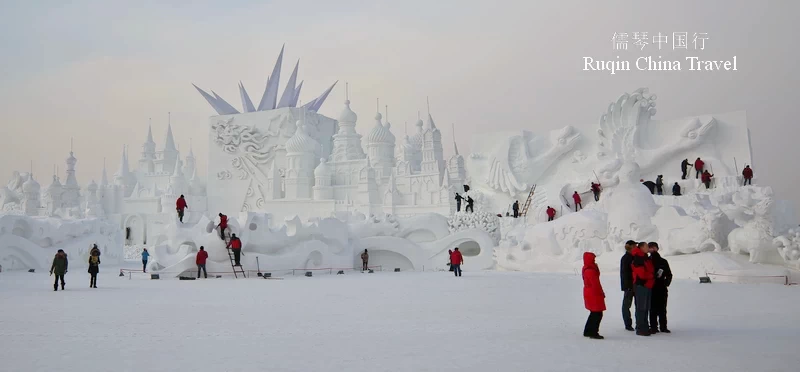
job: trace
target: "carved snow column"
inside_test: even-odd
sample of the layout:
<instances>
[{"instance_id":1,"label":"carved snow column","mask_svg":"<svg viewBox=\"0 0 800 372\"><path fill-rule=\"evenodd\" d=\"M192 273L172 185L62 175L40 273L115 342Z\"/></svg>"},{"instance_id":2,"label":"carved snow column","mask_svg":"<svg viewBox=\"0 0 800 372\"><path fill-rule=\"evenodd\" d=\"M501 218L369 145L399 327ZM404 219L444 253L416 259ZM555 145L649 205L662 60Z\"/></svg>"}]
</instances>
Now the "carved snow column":
<instances>
[{"instance_id":1,"label":"carved snow column","mask_svg":"<svg viewBox=\"0 0 800 372\"><path fill-rule=\"evenodd\" d=\"M24 210L26 215L30 216L34 216L38 215L40 206L41 208L40 199L40 186L38 182L34 180L32 172L24 183L23 182L22 188L24 196L23 205Z\"/></svg>"},{"instance_id":2,"label":"carved snow column","mask_svg":"<svg viewBox=\"0 0 800 372\"><path fill-rule=\"evenodd\" d=\"M388 187L384 195L383 201L384 211L386 207L390 207L388 213L395 214L396 210L395 206L400 203L399 197L399 193L397 189L396 179L394 175L391 175L388 183Z\"/></svg>"},{"instance_id":3,"label":"carved snow column","mask_svg":"<svg viewBox=\"0 0 800 372\"><path fill-rule=\"evenodd\" d=\"M417 132L409 138L410 148L410 155L408 160L410 163L410 168L412 173L417 173L421 171L422 153L422 149L424 141L424 128L423 130L424 123L420 118L416 123Z\"/></svg>"},{"instance_id":4,"label":"carved snow column","mask_svg":"<svg viewBox=\"0 0 800 372\"><path fill-rule=\"evenodd\" d=\"M371 159L368 155L367 159L366 166L359 171L358 198L358 202L363 205L368 206L370 213L375 214L373 210L373 205L380 204L379 200L378 189L376 179L376 174L375 170L371 165Z\"/></svg>"},{"instance_id":5,"label":"carved snow column","mask_svg":"<svg viewBox=\"0 0 800 372\"><path fill-rule=\"evenodd\" d=\"M53 175L53 180L46 190L45 206L47 215L52 216L58 208L60 208L62 204L62 197L63 189L56 175Z\"/></svg>"},{"instance_id":6,"label":"carved snow column","mask_svg":"<svg viewBox=\"0 0 800 372\"><path fill-rule=\"evenodd\" d=\"M98 186L93 180L89 185L87 189L88 191L88 195L86 203L86 211L85 213L87 217L98 217L103 216L102 210L102 206L98 202L97 194Z\"/></svg>"},{"instance_id":7,"label":"carved snow column","mask_svg":"<svg viewBox=\"0 0 800 372\"><path fill-rule=\"evenodd\" d=\"M297 128L294 134L286 143L286 154L287 166L285 182L286 190L286 199L311 199L316 155L319 146L318 142L309 136L306 131L302 121L297 121Z\"/></svg>"},{"instance_id":8,"label":"carved snow column","mask_svg":"<svg viewBox=\"0 0 800 372\"><path fill-rule=\"evenodd\" d=\"M375 117L376 122L374 126L367 137L368 145L368 154L372 166L376 173L376 177L381 178L386 178L390 176L394 165L395 136L390 131L391 124L387 122L385 126L381 123L382 115L378 112Z\"/></svg>"},{"instance_id":9,"label":"carved snow column","mask_svg":"<svg viewBox=\"0 0 800 372\"><path fill-rule=\"evenodd\" d=\"M463 156L457 153L457 148L456 151L456 155L452 156L448 161L448 166L449 180L451 184L457 187L464 184L466 179L466 175L465 162Z\"/></svg>"},{"instance_id":10,"label":"carved snow column","mask_svg":"<svg viewBox=\"0 0 800 372\"><path fill-rule=\"evenodd\" d=\"M75 173L75 166L77 162L77 158L74 157L74 154L71 150L69 156L66 160L67 170L67 178L63 187L63 191L61 197L63 206L70 209L76 209L80 211L82 210L80 203L81 196L80 193L80 187L77 181Z\"/></svg>"},{"instance_id":11,"label":"carved snow column","mask_svg":"<svg viewBox=\"0 0 800 372\"><path fill-rule=\"evenodd\" d=\"M150 126L148 128L148 133L146 141L143 143L142 148L141 158L139 161L139 167L138 171L143 175L147 174L151 174L155 172L155 164L154 162L156 158L156 145L154 141L153 142L152 130Z\"/></svg>"},{"instance_id":12,"label":"carved snow column","mask_svg":"<svg viewBox=\"0 0 800 372\"><path fill-rule=\"evenodd\" d=\"M443 150L441 140L441 134L438 128L436 128L435 124L430 114L429 113L427 126L424 130L423 135L421 172L428 174L441 174L444 170L445 167L443 155Z\"/></svg>"},{"instance_id":13,"label":"carved snow column","mask_svg":"<svg viewBox=\"0 0 800 372\"><path fill-rule=\"evenodd\" d=\"M333 192L332 181L333 171L324 158L321 158L319 164L314 171L315 181L315 185L313 188L314 200L329 200L333 199Z\"/></svg>"},{"instance_id":14,"label":"carved snow column","mask_svg":"<svg viewBox=\"0 0 800 372\"><path fill-rule=\"evenodd\" d=\"M284 197L282 185L282 177L277 166L275 161L273 160L270 167L269 180L268 186L270 191L269 196L272 200L283 199Z\"/></svg>"}]
</instances>

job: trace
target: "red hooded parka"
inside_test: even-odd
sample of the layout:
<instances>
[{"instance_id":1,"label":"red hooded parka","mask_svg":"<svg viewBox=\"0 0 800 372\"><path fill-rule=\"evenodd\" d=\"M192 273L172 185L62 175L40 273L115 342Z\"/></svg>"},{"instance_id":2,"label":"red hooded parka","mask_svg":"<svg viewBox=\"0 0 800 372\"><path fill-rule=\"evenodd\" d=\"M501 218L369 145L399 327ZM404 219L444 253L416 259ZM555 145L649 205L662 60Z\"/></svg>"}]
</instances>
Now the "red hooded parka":
<instances>
[{"instance_id":1,"label":"red hooded parka","mask_svg":"<svg viewBox=\"0 0 800 372\"><path fill-rule=\"evenodd\" d=\"M600 275L599 268L595 262L596 254L589 252L584 252L583 257L584 265L582 270L582 274L584 283L583 294L585 304L585 308L591 312L601 312L606 310L605 301L604 302L605 295L601 283L599 279Z\"/></svg>"}]
</instances>

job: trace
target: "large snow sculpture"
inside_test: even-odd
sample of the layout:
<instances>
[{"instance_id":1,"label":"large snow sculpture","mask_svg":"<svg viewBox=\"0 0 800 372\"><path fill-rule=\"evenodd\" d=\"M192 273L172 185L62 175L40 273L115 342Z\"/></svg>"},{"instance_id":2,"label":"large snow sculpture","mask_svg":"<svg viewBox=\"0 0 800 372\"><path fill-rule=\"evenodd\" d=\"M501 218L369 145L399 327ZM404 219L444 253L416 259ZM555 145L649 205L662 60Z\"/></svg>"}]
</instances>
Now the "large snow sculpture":
<instances>
[{"instance_id":1,"label":"large snow sculpture","mask_svg":"<svg viewBox=\"0 0 800 372\"><path fill-rule=\"evenodd\" d=\"M790 229L788 233L774 238L773 245L777 248L778 252L785 262L786 262L795 268L800 269L800 230Z\"/></svg>"},{"instance_id":2,"label":"large snow sculpture","mask_svg":"<svg viewBox=\"0 0 800 372\"><path fill-rule=\"evenodd\" d=\"M782 263L773 243L774 237L772 233L771 210L773 203L771 188L744 187L732 195L733 205L727 204L719 205L723 212L736 223L739 227L730 232L728 240L731 251L735 253L749 254L751 263Z\"/></svg>"},{"instance_id":3,"label":"large snow sculpture","mask_svg":"<svg viewBox=\"0 0 800 372\"><path fill-rule=\"evenodd\" d=\"M625 241L632 239L638 241L652 239L656 234L656 227L652 223L651 219L658 209L649 190L639 182L640 168L638 164L633 162L625 162L619 170L619 184L608 192L603 201L608 215L608 244L614 248L624 245Z\"/></svg>"}]
</instances>

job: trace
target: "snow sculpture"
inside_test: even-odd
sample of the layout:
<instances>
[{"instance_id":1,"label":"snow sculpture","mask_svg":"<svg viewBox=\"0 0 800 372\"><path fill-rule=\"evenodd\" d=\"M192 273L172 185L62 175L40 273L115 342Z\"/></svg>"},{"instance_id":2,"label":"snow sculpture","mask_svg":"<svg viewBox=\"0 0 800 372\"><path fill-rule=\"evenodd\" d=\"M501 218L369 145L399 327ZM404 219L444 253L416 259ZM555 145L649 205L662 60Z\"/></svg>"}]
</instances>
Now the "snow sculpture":
<instances>
[{"instance_id":1,"label":"snow sculpture","mask_svg":"<svg viewBox=\"0 0 800 372\"><path fill-rule=\"evenodd\" d=\"M656 227L652 223L651 218L655 215L657 208L652 196L647 188L639 182L640 176L640 166L634 162L625 162L619 169L619 184L608 192L603 201L608 212L608 243L611 249L624 245L625 241L632 239L638 241L643 241L656 236Z\"/></svg>"},{"instance_id":2,"label":"snow sculpture","mask_svg":"<svg viewBox=\"0 0 800 372\"><path fill-rule=\"evenodd\" d=\"M729 233L728 240L731 252L750 255L750 262L757 263L781 263L780 259L777 254L778 252L773 244L774 238L772 231L771 210L773 203L771 188L764 188L744 187L732 195L733 205L725 204L720 206L723 212L739 226Z\"/></svg>"},{"instance_id":3,"label":"snow sculpture","mask_svg":"<svg viewBox=\"0 0 800 372\"><path fill-rule=\"evenodd\" d=\"M800 269L800 230L790 229L788 233L774 238L773 244L777 249L782 259L790 265L797 269Z\"/></svg>"},{"instance_id":4,"label":"snow sculpture","mask_svg":"<svg viewBox=\"0 0 800 372\"><path fill-rule=\"evenodd\" d=\"M479 211L474 213L462 212L457 212L450 216L448 223L450 232L454 233L459 231L471 229L479 229L485 231L493 238L496 243L500 240L499 218L495 215L485 211Z\"/></svg>"}]
</instances>

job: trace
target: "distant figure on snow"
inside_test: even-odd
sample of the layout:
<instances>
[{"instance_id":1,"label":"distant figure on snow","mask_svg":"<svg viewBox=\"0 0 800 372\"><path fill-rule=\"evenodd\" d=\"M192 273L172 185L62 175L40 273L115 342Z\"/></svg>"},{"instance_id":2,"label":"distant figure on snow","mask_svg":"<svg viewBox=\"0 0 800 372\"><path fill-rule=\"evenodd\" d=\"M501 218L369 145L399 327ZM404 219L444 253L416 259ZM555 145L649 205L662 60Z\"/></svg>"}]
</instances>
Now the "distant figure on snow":
<instances>
[{"instance_id":1,"label":"distant figure on snow","mask_svg":"<svg viewBox=\"0 0 800 372\"><path fill-rule=\"evenodd\" d=\"M240 258L242 245L240 240L235 234L231 234L231 239L226 248L231 249L234 255L234 259L235 263L234 266L241 266L240 262Z\"/></svg>"},{"instance_id":2,"label":"distant figure on snow","mask_svg":"<svg viewBox=\"0 0 800 372\"><path fill-rule=\"evenodd\" d=\"M575 204L576 213L579 209L579 208L582 209L581 198L577 191L575 191L572 196Z\"/></svg>"},{"instance_id":3,"label":"distant figure on snow","mask_svg":"<svg viewBox=\"0 0 800 372\"><path fill-rule=\"evenodd\" d=\"M452 271L454 271L455 276L460 277L461 275L461 265L463 262L463 258L461 253L458 248L455 248L453 252L450 255L450 259Z\"/></svg>"},{"instance_id":4,"label":"distant figure on snow","mask_svg":"<svg viewBox=\"0 0 800 372\"><path fill-rule=\"evenodd\" d=\"M671 333L667 326L667 308L668 288L672 280L672 273L667 260L661 257L658 251L660 246L655 242L650 242L648 246L650 257L653 264L655 279L652 291L651 304L649 319L650 333L653 334L660 332L667 333Z\"/></svg>"},{"instance_id":5,"label":"distant figure on snow","mask_svg":"<svg viewBox=\"0 0 800 372\"><path fill-rule=\"evenodd\" d=\"M547 215L548 217L548 221L553 221L556 213L556 210L553 208L549 206L548 206L546 210Z\"/></svg>"},{"instance_id":6,"label":"distant figure on snow","mask_svg":"<svg viewBox=\"0 0 800 372\"><path fill-rule=\"evenodd\" d=\"M591 182L591 190L593 193L595 201L599 201L601 189L601 185L598 183Z\"/></svg>"},{"instance_id":7,"label":"distant figure on snow","mask_svg":"<svg viewBox=\"0 0 800 372\"><path fill-rule=\"evenodd\" d=\"M678 183L676 181L672 188L672 195L675 196L681 196L681 187Z\"/></svg>"},{"instance_id":8,"label":"distant figure on snow","mask_svg":"<svg viewBox=\"0 0 800 372\"><path fill-rule=\"evenodd\" d=\"M50 275L55 274L54 291L58 291L58 283L60 279L61 285L61 289L64 290L65 284L64 277L68 270L68 259L66 254L63 249L59 249L56 254L52 263L50 271Z\"/></svg>"},{"instance_id":9,"label":"distant figure on snow","mask_svg":"<svg viewBox=\"0 0 800 372\"><path fill-rule=\"evenodd\" d=\"M698 157L695 162L694 167L696 171L696 179L700 177L701 174L702 176L704 169L704 161L700 160L702 159Z\"/></svg>"},{"instance_id":10,"label":"distant figure on snow","mask_svg":"<svg viewBox=\"0 0 800 372\"><path fill-rule=\"evenodd\" d=\"M448 261L449 271L454 271L454 267L451 260L453 252L452 250L448 250Z\"/></svg>"},{"instance_id":11,"label":"distant figure on snow","mask_svg":"<svg viewBox=\"0 0 800 372\"><path fill-rule=\"evenodd\" d=\"M748 184L752 185L753 171L750 167L749 165L746 165L742 172L743 178L743 186Z\"/></svg>"},{"instance_id":12,"label":"distant figure on snow","mask_svg":"<svg viewBox=\"0 0 800 372\"><path fill-rule=\"evenodd\" d=\"M224 231L228 226L228 218L225 214L219 213L220 222L217 226L218 230L219 228L220 237L224 242L225 240L225 235Z\"/></svg>"},{"instance_id":13,"label":"distant figure on snow","mask_svg":"<svg viewBox=\"0 0 800 372\"><path fill-rule=\"evenodd\" d=\"M361 257L362 263L362 272L368 270L368 266L369 256L367 249L365 249L363 253L362 251Z\"/></svg>"},{"instance_id":14,"label":"distant figure on snow","mask_svg":"<svg viewBox=\"0 0 800 372\"><path fill-rule=\"evenodd\" d=\"M583 296L586 309L590 311L589 317L587 319L583 333L584 337L588 337L594 339L603 339L604 337L599 334L599 328L603 313L606 309L605 303L604 299L605 295L599 278L600 276L599 268L595 262L596 255L591 252L584 252L583 257L584 265L582 269L582 275L584 284L583 291Z\"/></svg>"},{"instance_id":15,"label":"distant figure on snow","mask_svg":"<svg viewBox=\"0 0 800 372\"><path fill-rule=\"evenodd\" d=\"M146 273L146 266L149 259L149 255L150 255L146 248L143 248L143 251L141 255L142 259L143 269L143 273Z\"/></svg>"},{"instance_id":16,"label":"distant figure on snow","mask_svg":"<svg viewBox=\"0 0 800 372\"><path fill-rule=\"evenodd\" d=\"M184 195L180 195L176 202L176 209L179 219L180 222L183 223L184 209L188 208L188 206L185 200Z\"/></svg>"},{"instance_id":17,"label":"distant figure on snow","mask_svg":"<svg viewBox=\"0 0 800 372\"><path fill-rule=\"evenodd\" d=\"M684 159L681 163L682 179L686 179L688 170L688 166L689 168L691 166L688 160L689 159Z\"/></svg>"},{"instance_id":18,"label":"distant figure on snow","mask_svg":"<svg viewBox=\"0 0 800 372\"><path fill-rule=\"evenodd\" d=\"M207 250L205 251L203 246L201 246L196 256L196 263L198 270L197 277L199 280L201 269L204 275L204 278L207 278L206 264L208 256Z\"/></svg>"},{"instance_id":19,"label":"distant figure on snow","mask_svg":"<svg viewBox=\"0 0 800 372\"><path fill-rule=\"evenodd\" d=\"M97 275L99 272L100 257L101 253L96 244L90 251L90 255L88 261L89 264L88 273L90 273L90 288L97 288Z\"/></svg>"},{"instance_id":20,"label":"distant figure on snow","mask_svg":"<svg viewBox=\"0 0 800 372\"><path fill-rule=\"evenodd\" d=\"M467 205L464 212L469 211L470 213L474 213L474 200L470 197L472 196L468 196L467 199Z\"/></svg>"},{"instance_id":21,"label":"distant figure on snow","mask_svg":"<svg viewBox=\"0 0 800 372\"><path fill-rule=\"evenodd\" d=\"M455 194L456 206L457 212L460 212L461 205L462 201L464 198L458 193Z\"/></svg>"},{"instance_id":22,"label":"distant figure on snow","mask_svg":"<svg viewBox=\"0 0 800 372\"><path fill-rule=\"evenodd\" d=\"M655 185L656 187L656 191L658 195L663 195L663 186L664 184L663 179L663 175L658 175L656 181Z\"/></svg>"},{"instance_id":23,"label":"distant figure on snow","mask_svg":"<svg viewBox=\"0 0 800 372\"><path fill-rule=\"evenodd\" d=\"M512 205L513 216L514 218L518 218L519 216L519 202L517 199Z\"/></svg>"},{"instance_id":24,"label":"distant figure on snow","mask_svg":"<svg viewBox=\"0 0 800 372\"><path fill-rule=\"evenodd\" d=\"M642 179L640 179L640 182L647 187L651 194L655 194L655 188L656 184L654 182L650 181L645 181Z\"/></svg>"},{"instance_id":25,"label":"distant figure on snow","mask_svg":"<svg viewBox=\"0 0 800 372\"><path fill-rule=\"evenodd\" d=\"M708 190L710 187L712 178L714 175L710 173L706 170L707 171L704 171L701 178L703 183L706 187Z\"/></svg>"}]
</instances>

